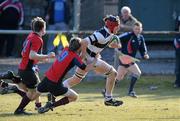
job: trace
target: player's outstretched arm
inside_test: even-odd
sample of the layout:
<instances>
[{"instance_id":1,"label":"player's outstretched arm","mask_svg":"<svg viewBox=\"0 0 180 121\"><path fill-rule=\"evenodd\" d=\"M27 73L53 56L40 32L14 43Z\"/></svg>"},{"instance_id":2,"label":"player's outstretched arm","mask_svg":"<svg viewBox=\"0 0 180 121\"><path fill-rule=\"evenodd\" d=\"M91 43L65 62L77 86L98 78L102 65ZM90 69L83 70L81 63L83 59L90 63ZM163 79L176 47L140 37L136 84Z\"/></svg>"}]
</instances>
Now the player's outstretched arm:
<instances>
[{"instance_id":1,"label":"player's outstretched arm","mask_svg":"<svg viewBox=\"0 0 180 121\"><path fill-rule=\"evenodd\" d=\"M29 56L29 58L33 60L37 60L42 61L49 58L54 58L55 57L55 53L54 52L50 52L50 53L46 55L42 54L38 54L37 52L31 50Z\"/></svg>"}]
</instances>

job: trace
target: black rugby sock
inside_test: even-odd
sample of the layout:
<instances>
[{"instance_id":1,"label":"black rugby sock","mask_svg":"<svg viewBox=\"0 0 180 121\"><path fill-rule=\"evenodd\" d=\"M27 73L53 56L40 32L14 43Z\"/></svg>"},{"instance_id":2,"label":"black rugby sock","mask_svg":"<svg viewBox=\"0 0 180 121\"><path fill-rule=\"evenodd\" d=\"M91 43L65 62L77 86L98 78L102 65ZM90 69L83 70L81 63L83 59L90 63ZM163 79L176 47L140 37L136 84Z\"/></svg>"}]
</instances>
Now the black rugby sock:
<instances>
[{"instance_id":1,"label":"black rugby sock","mask_svg":"<svg viewBox=\"0 0 180 121\"><path fill-rule=\"evenodd\" d=\"M17 89L14 90L14 92L21 96L22 97L23 97L27 94L25 92L17 88Z\"/></svg>"},{"instance_id":2,"label":"black rugby sock","mask_svg":"<svg viewBox=\"0 0 180 121\"><path fill-rule=\"evenodd\" d=\"M69 101L68 97L63 97L63 98L53 103L53 107L55 107L68 104L69 102Z\"/></svg>"},{"instance_id":3,"label":"black rugby sock","mask_svg":"<svg viewBox=\"0 0 180 121\"><path fill-rule=\"evenodd\" d=\"M26 94L22 99L21 102L16 110L22 110L29 104L30 100L27 96Z\"/></svg>"},{"instance_id":4,"label":"black rugby sock","mask_svg":"<svg viewBox=\"0 0 180 121\"><path fill-rule=\"evenodd\" d=\"M129 93L134 90L135 82L136 84L137 78L136 77L132 77L131 80L129 89Z\"/></svg>"},{"instance_id":5,"label":"black rugby sock","mask_svg":"<svg viewBox=\"0 0 180 121\"><path fill-rule=\"evenodd\" d=\"M39 108L41 107L41 103L39 102L40 103L35 103L35 105L38 109Z\"/></svg>"}]
</instances>

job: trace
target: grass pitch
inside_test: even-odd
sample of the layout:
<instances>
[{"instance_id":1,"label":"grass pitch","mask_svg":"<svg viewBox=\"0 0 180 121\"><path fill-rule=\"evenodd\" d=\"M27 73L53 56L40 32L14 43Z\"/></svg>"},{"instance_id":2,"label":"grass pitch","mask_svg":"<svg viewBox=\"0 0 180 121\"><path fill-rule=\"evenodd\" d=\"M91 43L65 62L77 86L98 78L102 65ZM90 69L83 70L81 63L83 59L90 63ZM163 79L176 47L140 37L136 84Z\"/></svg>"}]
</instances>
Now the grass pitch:
<instances>
[{"instance_id":1,"label":"grass pitch","mask_svg":"<svg viewBox=\"0 0 180 121\"><path fill-rule=\"evenodd\" d=\"M129 80L124 80L115 88L114 92L114 96L119 99L124 101L123 105L119 107L108 107L103 104L103 98L100 92L103 87L104 87L105 81L101 81L99 80L91 82L84 81L73 89L79 93L79 99L78 101L65 106L58 107L54 111L50 111L44 114L38 114L34 109L34 103L30 103L27 107L27 111L35 113L34 115L28 116L16 116L12 114L18 105L20 98L18 95L14 94L0 95L0 121L180 121L180 89L174 89L172 84L174 80L174 76L143 76L137 83L136 87L136 91L139 97L136 99L126 96L127 94ZM47 101L46 97L42 97L43 104ZM152 88L149 86L155 86L158 88Z\"/></svg>"}]
</instances>

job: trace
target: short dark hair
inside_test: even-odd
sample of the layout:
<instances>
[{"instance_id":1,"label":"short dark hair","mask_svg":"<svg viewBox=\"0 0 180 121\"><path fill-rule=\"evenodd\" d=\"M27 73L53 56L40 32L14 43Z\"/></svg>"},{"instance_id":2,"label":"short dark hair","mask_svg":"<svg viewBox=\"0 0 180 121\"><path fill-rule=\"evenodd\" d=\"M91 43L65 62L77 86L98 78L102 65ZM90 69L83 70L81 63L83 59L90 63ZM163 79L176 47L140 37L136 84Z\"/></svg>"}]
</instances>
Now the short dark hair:
<instances>
[{"instance_id":1,"label":"short dark hair","mask_svg":"<svg viewBox=\"0 0 180 121\"><path fill-rule=\"evenodd\" d=\"M134 26L142 27L142 23L138 21L134 23Z\"/></svg>"},{"instance_id":2,"label":"short dark hair","mask_svg":"<svg viewBox=\"0 0 180 121\"><path fill-rule=\"evenodd\" d=\"M35 32L40 32L41 31L43 27L45 27L46 22L40 17L36 17L32 19L31 24L31 29Z\"/></svg>"},{"instance_id":3,"label":"short dark hair","mask_svg":"<svg viewBox=\"0 0 180 121\"><path fill-rule=\"evenodd\" d=\"M74 52L78 50L81 46L81 39L77 37L72 37L74 38L71 38L69 46L69 50L74 51Z\"/></svg>"}]
</instances>

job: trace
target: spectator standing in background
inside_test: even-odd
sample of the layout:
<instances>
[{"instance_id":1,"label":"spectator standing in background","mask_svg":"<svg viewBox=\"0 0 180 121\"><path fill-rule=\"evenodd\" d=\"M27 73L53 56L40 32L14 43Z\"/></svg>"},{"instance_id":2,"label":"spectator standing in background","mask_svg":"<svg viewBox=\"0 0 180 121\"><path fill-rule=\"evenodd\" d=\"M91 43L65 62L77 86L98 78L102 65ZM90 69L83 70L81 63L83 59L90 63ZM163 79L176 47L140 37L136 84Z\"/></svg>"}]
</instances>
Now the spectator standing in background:
<instances>
[{"instance_id":1,"label":"spectator standing in background","mask_svg":"<svg viewBox=\"0 0 180 121\"><path fill-rule=\"evenodd\" d=\"M121 27L120 31L123 32L128 32L133 30L133 27L134 25L137 21L138 20L134 17L133 16L131 13L131 9L127 6L123 6L125 7L122 7L121 11L121 15L120 18L121 24L120 29Z\"/></svg>"},{"instance_id":2,"label":"spectator standing in background","mask_svg":"<svg viewBox=\"0 0 180 121\"><path fill-rule=\"evenodd\" d=\"M24 19L24 14L23 7L22 3L18 0L2 0L0 4L0 29L5 30L15 30L22 26ZM0 34L0 54L2 57L3 53L2 53L3 51L6 43L6 47L5 56L7 57L12 56L12 52L14 47L16 35L14 34Z\"/></svg>"},{"instance_id":3,"label":"spectator standing in background","mask_svg":"<svg viewBox=\"0 0 180 121\"><path fill-rule=\"evenodd\" d=\"M48 2L47 13L45 18L48 24L48 30L57 30L64 31L69 30L69 22L71 18L70 7L70 0L51 0L49 1ZM51 50L54 48L53 44L54 36L50 36L47 43L47 52L53 51ZM59 47L58 48L59 50Z\"/></svg>"},{"instance_id":4,"label":"spectator standing in background","mask_svg":"<svg viewBox=\"0 0 180 121\"><path fill-rule=\"evenodd\" d=\"M174 44L175 50L176 60L175 69L176 79L174 85L175 88L180 88L180 34L178 34L176 38L174 40ZM177 26L178 24L178 30L180 33L180 21L179 19Z\"/></svg>"}]
</instances>

